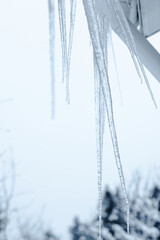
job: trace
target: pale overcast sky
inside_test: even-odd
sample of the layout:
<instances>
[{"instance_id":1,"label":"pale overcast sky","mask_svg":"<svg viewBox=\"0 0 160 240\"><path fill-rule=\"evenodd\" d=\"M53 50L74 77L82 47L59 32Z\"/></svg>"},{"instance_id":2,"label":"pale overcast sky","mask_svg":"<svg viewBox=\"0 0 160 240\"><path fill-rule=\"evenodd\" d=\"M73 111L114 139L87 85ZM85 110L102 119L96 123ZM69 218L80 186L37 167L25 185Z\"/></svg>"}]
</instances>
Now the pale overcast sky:
<instances>
[{"instance_id":1,"label":"pale overcast sky","mask_svg":"<svg viewBox=\"0 0 160 240\"><path fill-rule=\"evenodd\" d=\"M71 102L69 106L65 103L65 87L61 82L61 54L58 22L56 18L56 50L55 54L56 84L56 113L55 120L51 120L51 103L49 48L48 19L48 10L47 1L38 0L32 1L13 0L1 1L0 16L0 31L1 35L0 42L0 98L12 98L13 102L1 104L1 128L11 129L11 133L7 134L2 131L0 140L2 149L12 143L17 174L15 196L13 205L21 208L20 215L27 216L39 216L41 209L45 204L44 217L49 225L53 226L55 232L65 239L67 228L72 222L73 216L78 215L83 220L88 220L95 215L97 203L97 183L96 160L94 102L94 85L92 59L92 50L82 4L82 1L78 1L74 43L71 64L70 86ZM123 107L121 104L111 50L109 59L110 71L110 80L112 88L115 119L126 181L128 185L135 170L140 169L142 175L147 173L152 167L159 166L160 152L160 84L148 73L149 80L158 105L158 110L155 109L145 84L141 84L133 65L131 58L127 49L117 36L113 35L113 39L123 100ZM116 186L119 181L109 133L107 124L104 147L103 180L103 185ZM159 49L160 33L151 38L151 42ZM26 194L16 195L23 192Z\"/></svg>"}]
</instances>

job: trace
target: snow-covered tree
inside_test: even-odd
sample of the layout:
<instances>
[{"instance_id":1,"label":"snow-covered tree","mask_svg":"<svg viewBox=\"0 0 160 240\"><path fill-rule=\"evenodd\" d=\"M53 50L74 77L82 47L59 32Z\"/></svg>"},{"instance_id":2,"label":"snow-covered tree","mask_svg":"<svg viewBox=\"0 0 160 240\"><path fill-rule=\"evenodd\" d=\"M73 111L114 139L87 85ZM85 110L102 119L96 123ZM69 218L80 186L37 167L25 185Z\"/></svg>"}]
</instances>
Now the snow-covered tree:
<instances>
[{"instance_id":1,"label":"snow-covered tree","mask_svg":"<svg viewBox=\"0 0 160 240\"><path fill-rule=\"evenodd\" d=\"M102 215L102 238L105 240L120 240L124 239L129 240L147 240L152 239L156 240L160 240L160 188L158 185L154 185L151 189L146 189L145 193L140 193L140 190L136 188L130 195L130 234L127 233L126 224L126 217L124 203L122 198L120 189L118 188L114 191L112 191L108 188L106 188L103 198ZM88 223L83 223L77 218L75 218L73 225L70 229L71 237L72 240L96 240L98 232L97 219L99 217L94 217L96 218Z\"/></svg>"}]
</instances>

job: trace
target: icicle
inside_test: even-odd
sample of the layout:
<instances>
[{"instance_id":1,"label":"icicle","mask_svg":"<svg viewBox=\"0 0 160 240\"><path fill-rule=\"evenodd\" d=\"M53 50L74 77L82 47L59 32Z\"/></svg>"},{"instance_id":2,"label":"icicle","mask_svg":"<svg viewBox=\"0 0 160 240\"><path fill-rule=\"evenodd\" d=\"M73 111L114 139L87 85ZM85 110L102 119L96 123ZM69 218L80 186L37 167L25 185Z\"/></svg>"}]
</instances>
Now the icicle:
<instances>
[{"instance_id":1,"label":"icicle","mask_svg":"<svg viewBox=\"0 0 160 240\"><path fill-rule=\"evenodd\" d=\"M115 68L116 76L118 87L119 93L121 104L122 106L123 104L123 102L121 90L120 82L118 73L116 61L114 48L113 43L111 32L111 31L110 29L109 34L111 46L113 57L114 64Z\"/></svg>"},{"instance_id":2,"label":"icicle","mask_svg":"<svg viewBox=\"0 0 160 240\"><path fill-rule=\"evenodd\" d=\"M103 95L100 83L99 74L97 65L95 57L93 52L94 60L94 68L95 88L95 111L96 131L96 138L97 158L97 166L98 186L98 199L99 219L99 239L101 239L102 233L102 169L103 149L103 140L104 134L105 114L105 109L104 104ZM97 19L98 23L101 28L101 35L100 37L103 43L103 52L106 53L107 51L107 46L106 42L107 38L106 33L109 32L104 30L104 29L108 28L108 24L105 25L103 16L99 15L98 14ZM106 68L108 61L106 57L106 60ZM106 56L107 58L107 53Z\"/></svg>"},{"instance_id":3,"label":"icicle","mask_svg":"<svg viewBox=\"0 0 160 240\"><path fill-rule=\"evenodd\" d=\"M134 46L133 47L130 40L130 36L131 34L128 29L128 23L126 21L125 17L123 13L123 11L121 8L120 4L114 2L110 0L106 0L107 3L109 8L110 8L111 16L111 22L112 22L114 18L114 21L117 20L117 24L118 26L121 30L123 37L128 48L131 54L132 59L135 66L137 72L140 78L141 78L140 70L139 69L136 59L136 55L134 49L135 49ZM121 9L122 11L122 16L120 16L120 11ZM134 45L134 40L133 43ZM124 23L123 21L124 19Z\"/></svg>"},{"instance_id":4,"label":"icicle","mask_svg":"<svg viewBox=\"0 0 160 240\"><path fill-rule=\"evenodd\" d=\"M76 12L77 0L71 0L70 7L70 31L69 36L68 53L68 64L66 78L66 100L68 104L70 101L69 86L69 82L70 66L71 56L72 48L73 38L74 32L75 18Z\"/></svg>"},{"instance_id":5,"label":"icicle","mask_svg":"<svg viewBox=\"0 0 160 240\"><path fill-rule=\"evenodd\" d=\"M119 175L126 205L127 211L127 230L129 233L129 204L125 183L122 166L119 150L117 137L114 120L112 101L112 99L108 75L105 63L105 59L103 49L101 42L99 30L95 12L93 0L83 0L83 3L87 20L93 47L95 57L98 69L100 80L100 84L102 89L104 101L105 103L109 125L112 141L115 157ZM99 239L102 239L102 236L100 234Z\"/></svg>"},{"instance_id":6,"label":"icicle","mask_svg":"<svg viewBox=\"0 0 160 240\"><path fill-rule=\"evenodd\" d=\"M141 65L141 70L145 80L145 82L147 86L149 92L153 102L155 106L156 109L157 107L157 103L156 102L151 88L147 77L144 69L143 65Z\"/></svg>"},{"instance_id":7,"label":"icicle","mask_svg":"<svg viewBox=\"0 0 160 240\"><path fill-rule=\"evenodd\" d=\"M142 14L140 8L141 8L140 4L140 0L137 0L138 16L139 24L139 28L141 32L142 30Z\"/></svg>"},{"instance_id":8,"label":"icicle","mask_svg":"<svg viewBox=\"0 0 160 240\"><path fill-rule=\"evenodd\" d=\"M52 114L52 118L54 118L55 112L55 83L54 66L54 53L55 37L55 13L54 0L48 0L49 17L49 24L50 40L50 61L51 77L51 102Z\"/></svg>"},{"instance_id":9,"label":"icicle","mask_svg":"<svg viewBox=\"0 0 160 240\"><path fill-rule=\"evenodd\" d=\"M61 37L62 56L62 82L64 82L64 78L65 79L68 66L67 49L67 42L66 25L66 13L65 0L58 0L58 4L59 18L60 29Z\"/></svg>"},{"instance_id":10,"label":"icicle","mask_svg":"<svg viewBox=\"0 0 160 240\"><path fill-rule=\"evenodd\" d=\"M122 31L124 38L129 49L137 72L142 82L142 77L143 75L143 77L145 81L149 92L153 102L156 108L157 108L157 105L153 94L147 77L142 63L141 62L137 53L137 52L133 37L127 21L122 8L118 0L109 0L110 4L109 2L109 6L112 6L112 8L115 14L113 16L117 17L117 21ZM141 70L141 72L139 71ZM142 76L141 75L142 72ZM140 67L140 70L139 69Z\"/></svg>"},{"instance_id":11,"label":"icicle","mask_svg":"<svg viewBox=\"0 0 160 240\"><path fill-rule=\"evenodd\" d=\"M102 107L101 100L102 102L101 95L101 91L100 86L99 75L96 62L94 56L94 62L95 88L95 113L96 131L96 140L97 158L97 168L98 186L98 201L99 219L99 238L101 237L102 233L102 163L103 145L103 119Z\"/></svg>"}]
</instances>

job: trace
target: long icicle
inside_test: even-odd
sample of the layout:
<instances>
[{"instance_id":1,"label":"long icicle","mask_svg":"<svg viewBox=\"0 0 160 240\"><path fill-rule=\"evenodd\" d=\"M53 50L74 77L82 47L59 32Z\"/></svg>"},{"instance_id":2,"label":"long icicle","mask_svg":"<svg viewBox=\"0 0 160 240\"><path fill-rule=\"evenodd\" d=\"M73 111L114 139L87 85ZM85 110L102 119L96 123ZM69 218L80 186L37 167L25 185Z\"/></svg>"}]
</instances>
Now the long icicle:
<instances>
[{"instance_id":1,"label":"long icicle","mask_svg":"<svg viewBox=\"0 0 160 240\"><path fill-rule=\"evenodd\" d=\"M136 60L136 54L134 50L135 50L134 46L132 46L130 39L130 34L128 33L128 29L126 29L126 28L127 23L125 21L125 25L123 21L122 22L122 17L119 16L119 12L118 11L120 8L121 7L119 3L119 6L118 3L113 2L114 0L110 1L112 0L105 0L108 5L109 9L110 7L111 17L111 21L112 23L113 19L115 20L118 26L121 30L124 40L131 54L132 59L135 66L137 72L140 78L141 78L141 74L139 69L138 64ZM118 5L119 7L116 6ZM134 45L134 42L133 43Z\"/></svg>"},{"instance_id":2,"label":"long icicle","mask_svg":"<svg viewBox=\"0 0 160 240\"><path fill-rule=\"evenodd\" d=\"M151 88L147 77L142 63L141 62L137 53L137 52L133 37L130 29L126 18L122 8L119 2L120 1L114 0L110 0L110 4L112 4L112 8L114 9L115 13L115 15L118 19L119 26L121 27L123 35L124 35L126 43L130 51L133 61L135 65L135 67L140 78L142 81L142 77L144 78L146 84L152 100L156 108L157 108L157 105ZM114 7L115 5L116 7L116 8ZM142 74L142 75L141 77L141 72ZM137 59L137 63L136 61ZM140 71L139 69L140 67Z\"/></svg>"},{"instance_id":3,"label":"long icicle","mask_svg":"<svg viewBox=\"0 0 160 240\"><path fill-rule=\"evenodd\" d=\"M55 11L54 0L48 0L48 4L49 18L49 24L50 42L50 50L49 48L50 54L50 60L51 78L51 110L52 118L54 118L55 114L55 81L54 64L54 58L55 40Z\"/></svg>"},{"instance_id":4,"label":"long icicle","mask_svg":"<svg viewBox=\"0 0 160 240\"><path fill-rule=\"evenodd\" d=\"M97 26L99 34L99 38L104 59L104 65L106 69L106 73L108 70L108 45L107 43L109 39L110 28L109 25L109 21L107 21L106 15L103 15L102 12L97 12L97 8L96 4L94 7L94 3L93 3L93 7L95 11L94 11L97 18ZM129 204L127 195L124 194L125 202L126 202L127 214L127 231L129 234ZM104 86L107 86L107 78L105 79L104 77ZM125 191L127 194L125 185L121 188L125 187ZM123 173L123 170L122 172L122 176L121 174L119 174L122 178ZM103 145L103 136L102 138L102 143ZM103 147L102 145L102 149L101 151L103 151ZM101 216L99 216L99 219L101 219ZM101 113L101 117L102 119L102 115ZM118 167L119 169L119 165L117 165ZM96 11L95 9L96 6ZM120 162L121 164L121 159ZM119 170L121 171L120 168ZM124 175L123 178L124 180ZM121 184L122 186L122 181ZM99 225L100 227L100 222ZM91 1L93 2L93 0ZM106 79L106 83L105 81ZM105 113L104 116L105 117ZM104 119L105 122L105 118ZM103 92L103 89L102 90ZM118 145L118 142L117 143Z\"/></svg>"},{"instance_id":5,"label":"long icicle","mask_svg":"<svg viewBox=\"0 0 160 240\"><path fill-rule=\"evenodd\" d=\"M123 102L121 89L119 76L117 66L115 53L113 43L112 35L111 34L111 29L109 32L109 36L112 52L113 58L115 69L116 76L118 87L119 93L121 104L122 106L123 104Z\"/></svg>"},{"instance_id":6,"label":"long icicle","mask_svg":"<svg viewBox=\"0 0 160 240\"><path fill-rule=\"evenodd\" d=\"M98 187L98 204L99 220L99 224L98 228L99 234L99 239L101 235L102 237L102 167L103 149L103 142L104 124L104 110L102 102L102 98L99 78L99 74L96 61L94 56L94 73L95 83L94 81L95 89L95 114L96 132L96 141L97 159L97 169Z\"/></svg>"},{"instance_id":7,"label":"long icicle","mask_svg":"<svg viewBox=\"0 0 160 240\"><path fill-rule=\"evenodd\" d=\"M94 81L95 87L95 112L96 132L96 139L97 159L97 167L98 187L98 201L99 219L98 230L99 234L99 238L101 238L102 234L102 170L103 150L103 142L104 134L105 114L105 108L104 103L102 90L100 84L99 74L95 56L93 51L94 69L94 73L95 83ZM101 39L103 46L103 50L104 54L108 52L107 51L107 46L106 42L108 33L108 24L105 24L105 20L103 16L99 15L97 15L97 21L99 25L100 27L101 25ZM106 57L105 62L107 68L108 63L107 54L106 55Z\"/></svg>"},{"instance_id":8,"label":"long icicle","mask_svg":"<svg viewBox=\"0 0 160 240\"><path fill-rule=\"evenodd\" d=\"M58 0L58 4L59 18L60 30L61 36L61 40L62 56L62 81L63 83L66 77L66 74L68 66L67 49L67 42L66 25L66 13L65 0Z\"/></svg>"},{"instance_id":9,"label":"long icicle","mask_svg":"<svg viewBox=\"0 0 160 240\"><path fill-rule=\"evenodd\" d=\"M133 37L130 29L126 18L123 10L120 4L117 0L113 0L115 1L117 6L119 6L119 15L120 15L122 20L124 21L124 25L126 29L126 33L127 32L130 39L131 45L133 49L133 52L135 55L139 66L143 77L145 81L147 87L153 102L156 108L157 108L157 105L151 88L146 74L144 68L144 67L140 60L136 49L136 45L135 45ZM141 79L141 76L140 77Z\"/></svg>"},{"instance_id":10,"label":"long icicle","mask_svg":"<svg viewBox=\"0 0 160 240\"><path fill-rule=\"evenodd\" d=\"M68 62L66 78L66 99L67 103L70 103L70 99L69 86L69 80L70 68L71 56L73 40L74 30L75 20L76 12L77 0L71 0L70 3L70 30L69 35L68 52Z\"/></svg>"},{"instance_id":11,"label":"long icicle","mask_svg":"<svg viewBox=\"0 0 160 240\"><path fill-rule=\"evenodd\" d=\"M105 59L101 43L100 38L99 30L95 12L93 0L83 0L83 3L87 20L93 47L97 65L100 78L100 82L102 89L105 104L107 112L108 119L109 125L112 141L114 152L115 157L119 175L124 197L126 203L127 213L127 231L129 234L129 203L126 189L124 177L121 160L119 151L118 142L115 126L114 119L112 101L112 99L110 87L107 70L105 64ZM102 236L99 236L99 239L102 239Z\"/></svg>"}]
</instances>

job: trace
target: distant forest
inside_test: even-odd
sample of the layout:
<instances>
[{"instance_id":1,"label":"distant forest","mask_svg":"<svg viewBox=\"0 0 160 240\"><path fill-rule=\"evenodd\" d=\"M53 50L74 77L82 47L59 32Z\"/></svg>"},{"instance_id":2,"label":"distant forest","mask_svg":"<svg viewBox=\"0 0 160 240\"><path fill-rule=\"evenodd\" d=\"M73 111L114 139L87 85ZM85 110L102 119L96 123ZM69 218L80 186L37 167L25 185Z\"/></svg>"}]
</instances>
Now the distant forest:
<instances>
[{"instance_id":1,"label":"distant forest","mask_svg":"<svg viewBox=\"0 0 160 240\"><path fill-rule=\"evenodd\" d=\"M130 213L130 235L126 231L127 226L126 223L126 208L125 203L120 186L112 190L108 187L106 187L103 193L102 222L102 240L134 240L132 239L140 240L160 240L160 185L156 183L149 187L146 183L144 187L141 187L141 180L140 176L135 174L134 178L133 178L129 187ZM25 220L25 216L15 225L17 229L10 229L13 220L12 217L13 216L11 206L12 197L6 195L5 184L6 179L2 178L0 182L1 186L0 199L0 239L5 240L60 240L59 235L43 224L43 219L38 219L35 223L32 218ZM88 222L82 222L77 215L69 227L68 239L75 240L97 240L98 234L98 209L96 216ZM12 236L12 232L17 233Z\"/></svg>"}]
</instances>

